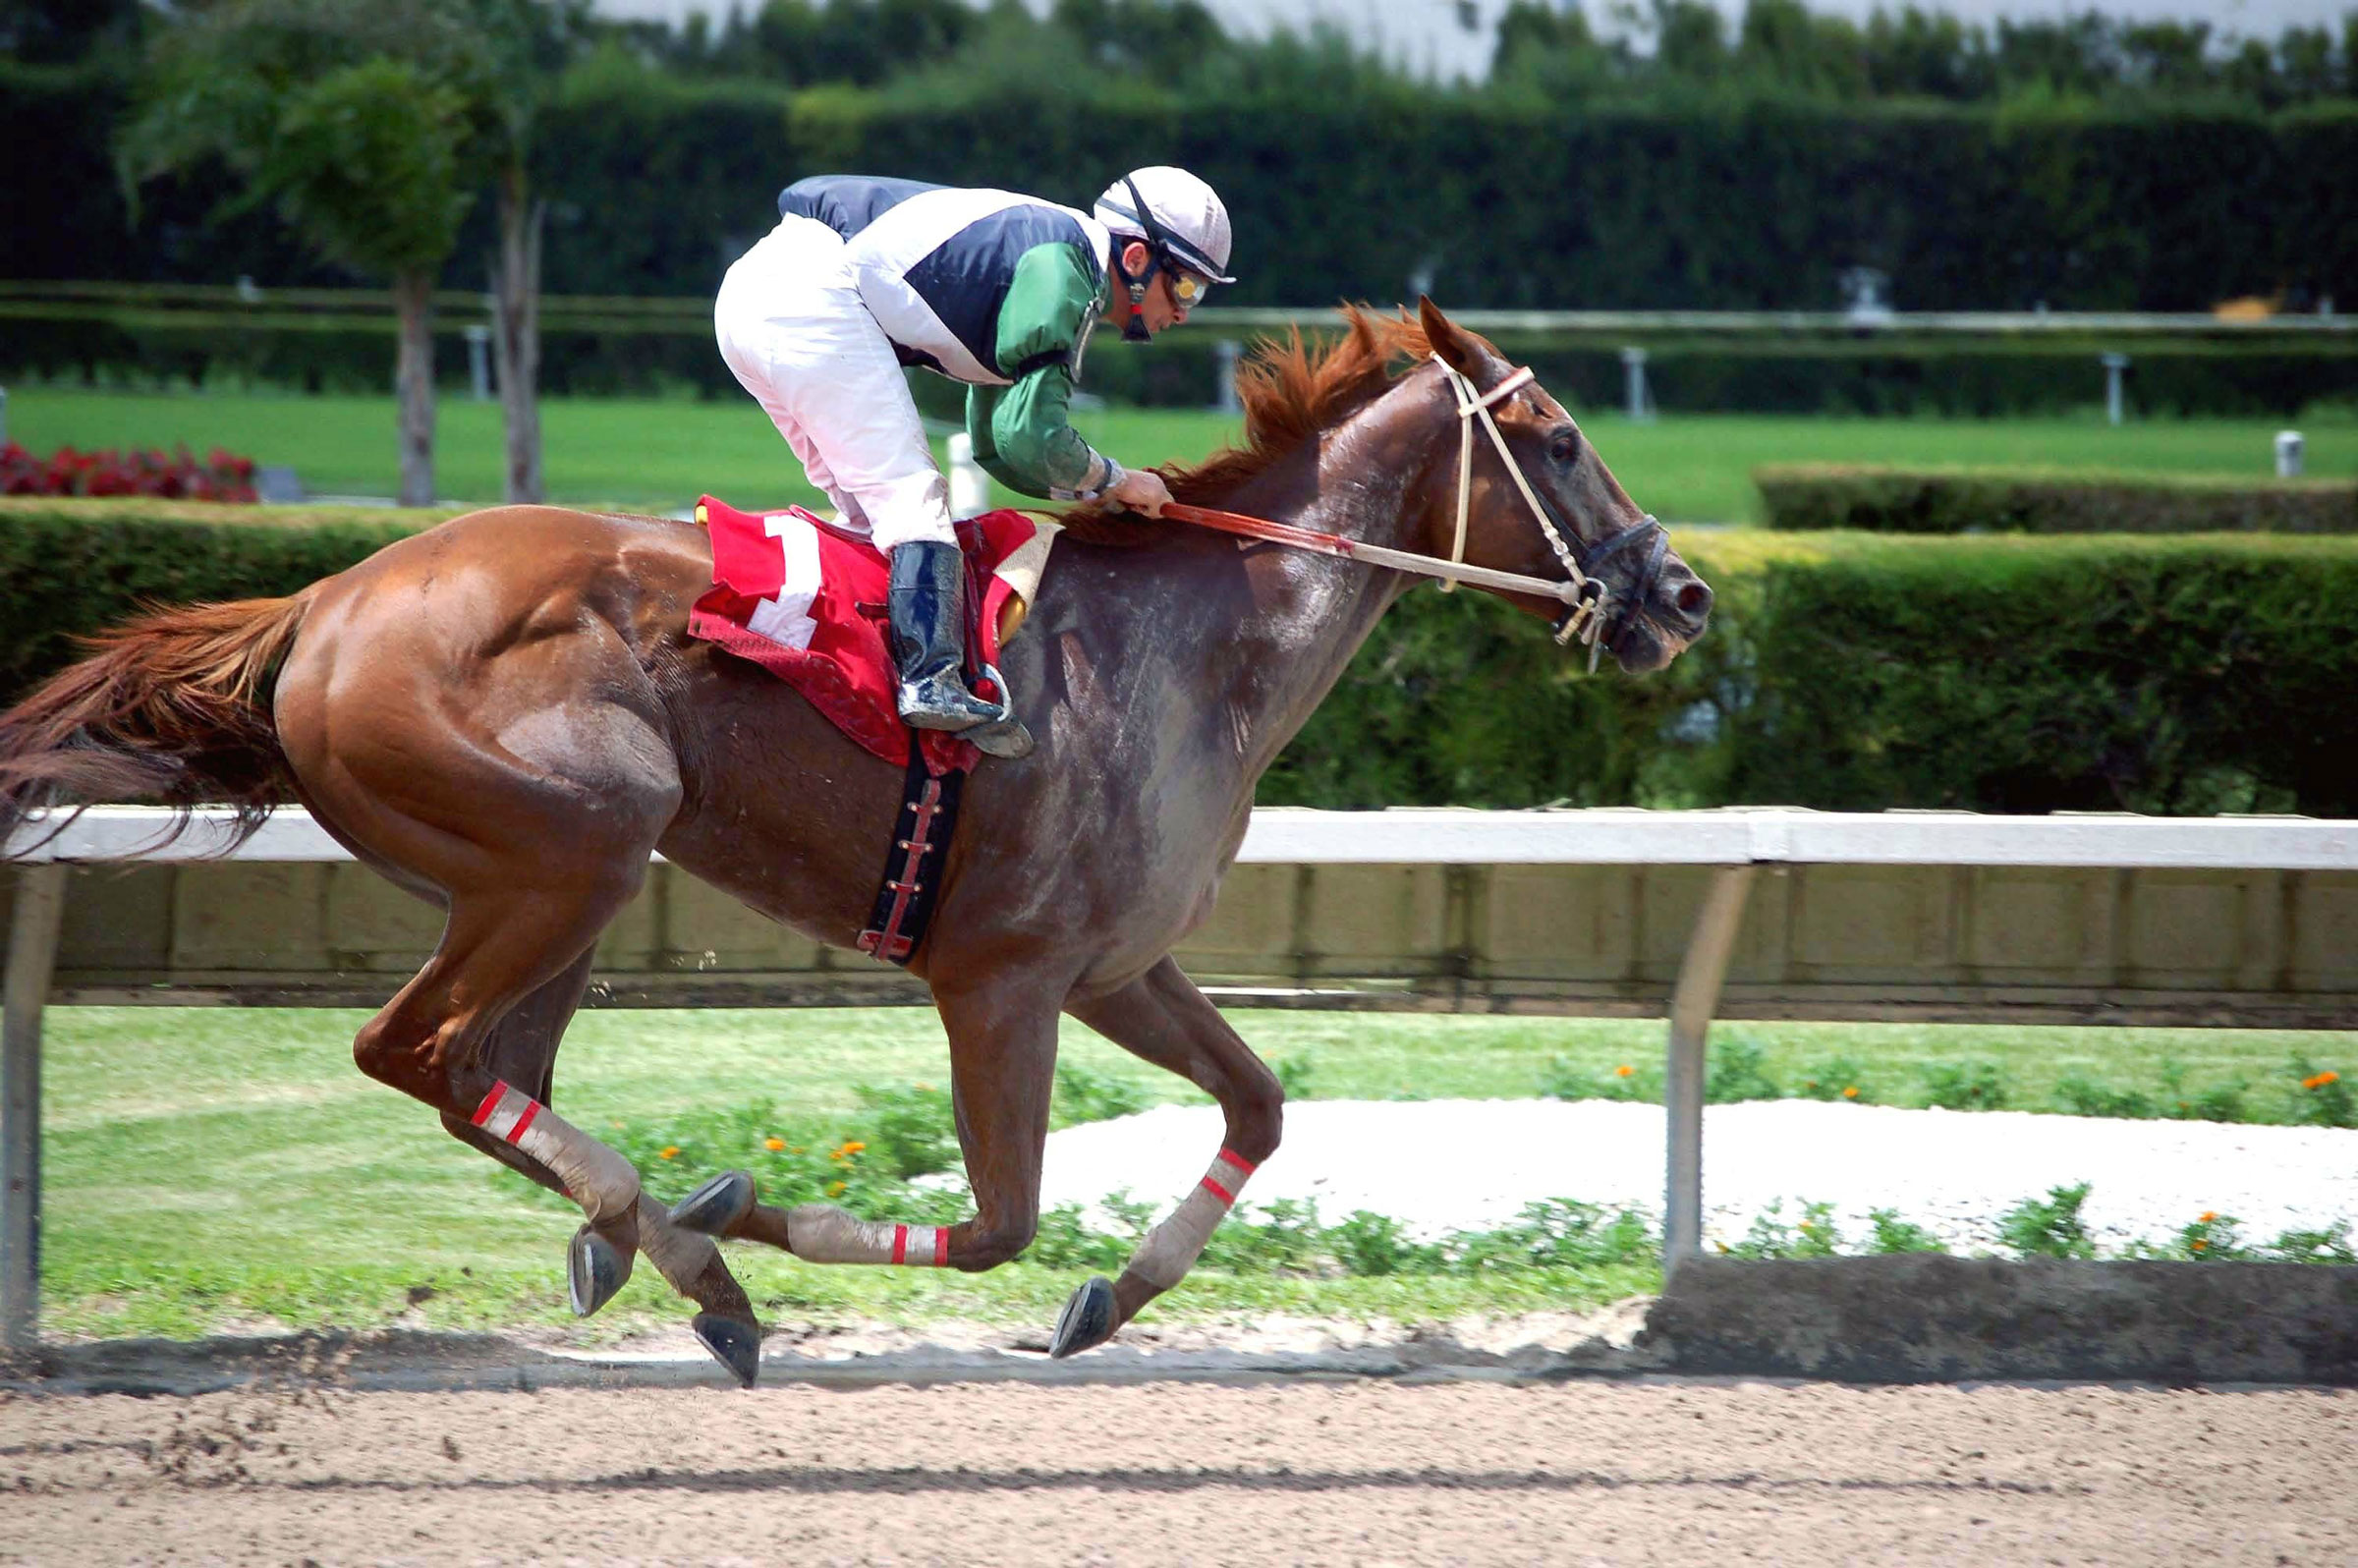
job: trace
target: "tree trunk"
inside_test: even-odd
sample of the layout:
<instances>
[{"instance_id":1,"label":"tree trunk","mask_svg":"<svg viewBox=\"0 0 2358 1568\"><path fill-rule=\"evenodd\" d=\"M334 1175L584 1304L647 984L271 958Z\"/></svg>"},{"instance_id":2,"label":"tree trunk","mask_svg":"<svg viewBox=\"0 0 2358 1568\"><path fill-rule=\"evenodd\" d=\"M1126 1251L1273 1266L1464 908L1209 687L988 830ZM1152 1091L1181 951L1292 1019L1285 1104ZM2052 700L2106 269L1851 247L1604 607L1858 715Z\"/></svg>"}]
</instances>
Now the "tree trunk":
<instances>
[{"instance_id":1,"label":"tree trunk","mask_svg":"<svg viewBox=\"0 0 2358 1568\"><path fill-rule=\"evenodd\" d=\"M495 371L504 420L506 454L505 500L511 503L538 502L543 496L541 444L536 396L539 342L537 330L541 247L546 203L529 197L521 167L511 168L502 181L499 203L500 248L492 259L494 318L493 337Z\"/></svg>"},{"instance_id":2,"label":"tree trunk","mask_svg":"<svg viewBox=\"0 0 2358 1568\"><path fill-rule=\"evenodd\" d=\"M435 415L431 327L431 275L422 271L406 271L395 275L393 291L399 321L395 391L399 410L400 504L407 506L429 506L435 497L433 453Z\"/></svg>"}]
</instances>

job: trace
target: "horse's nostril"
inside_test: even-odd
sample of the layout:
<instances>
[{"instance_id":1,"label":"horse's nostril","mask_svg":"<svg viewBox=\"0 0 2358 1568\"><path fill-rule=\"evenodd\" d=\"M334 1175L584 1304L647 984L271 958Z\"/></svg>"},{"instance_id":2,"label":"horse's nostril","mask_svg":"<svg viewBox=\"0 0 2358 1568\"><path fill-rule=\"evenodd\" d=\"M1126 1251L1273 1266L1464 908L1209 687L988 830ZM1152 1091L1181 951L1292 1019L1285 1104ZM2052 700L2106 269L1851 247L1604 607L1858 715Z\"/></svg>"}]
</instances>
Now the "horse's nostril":
<instances>
[{"instance_id":1,"label":"horse's nostril","mask_svg":"<svg viewBox=\"0 0 2358 1568\"><path fill-rule=\"evenodd\" d=\"M1713 596L1709 587L1698 581L1681 586L1675 596L1674 604L1681 614L1695 621L1700 621L1707 616L1713 602Z\"/></svg>"}]
</instances>

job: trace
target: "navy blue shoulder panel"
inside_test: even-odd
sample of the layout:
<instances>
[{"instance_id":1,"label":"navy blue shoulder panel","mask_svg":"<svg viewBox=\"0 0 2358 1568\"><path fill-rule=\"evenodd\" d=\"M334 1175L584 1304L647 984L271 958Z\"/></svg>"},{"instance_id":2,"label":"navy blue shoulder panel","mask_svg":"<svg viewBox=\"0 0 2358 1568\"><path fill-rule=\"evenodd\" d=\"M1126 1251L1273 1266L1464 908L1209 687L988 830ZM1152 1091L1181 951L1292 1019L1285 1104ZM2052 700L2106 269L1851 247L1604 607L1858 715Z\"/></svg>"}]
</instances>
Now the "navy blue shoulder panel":
<instances>
[{"instance_id":1,"label":"navy blue shoulder panel","mask_svg":"<svg viewBox=\"0 0 2358 1568\"><path fill-rule=\"evenodd\" d=\"M1042 244L1068 243L1094 258L1095 252L1084 227L1067 212L1049 206L1025 202L1004 207L963 228L906 271L905 279L982 364L996 368L999 310L1011 286L1018 261L1029 251Z\"/></svg>"},{"instance_id":2,"label":"navy blue shoulder panel","mask_svg":"<svg viewBox=\"0 0 2358 1568\"><path fill-rule=\"evenodd\" d=\"M848 240L872 223L878 216L910 197L940 187L913 180L848 175L812 176L792 184L779 194L778 205L781 216L800 216L825 223Z\"/></svg>"}]
</instances>

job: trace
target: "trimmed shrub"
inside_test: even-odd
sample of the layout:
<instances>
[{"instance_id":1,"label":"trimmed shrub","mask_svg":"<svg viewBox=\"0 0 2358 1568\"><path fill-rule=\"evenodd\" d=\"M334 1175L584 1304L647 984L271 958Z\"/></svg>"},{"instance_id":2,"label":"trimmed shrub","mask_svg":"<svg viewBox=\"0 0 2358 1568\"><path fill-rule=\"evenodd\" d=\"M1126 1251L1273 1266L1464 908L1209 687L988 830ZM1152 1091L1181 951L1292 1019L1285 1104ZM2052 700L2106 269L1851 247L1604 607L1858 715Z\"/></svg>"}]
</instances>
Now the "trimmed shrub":
<instances>
[{"instance_id":1,"label":"trimmed shrub","mask_svg":"<svg viewBox=\"0 0 2358 1568\"><path fill-rule=\"evenodd\" d=\"M1765 498L1768 526L1780 530L1939 533L2012 532L2043 533L2267 532L2310 533L2358 532L2358 480L2336 478L2251 480L2032 470L1932 469L1830 465L1796 465L1758 468L1752 477Z\"/></svg>"},{"instance_id":2,"label":"trimmed shrub","mask_svg":"<svg viewBox=\"0 0 2358 1568\"><path fill-rule=\"evenodd\" d=\"M355 507L225 508L217 503L141 498L111 499L13 497L0 501L0 692L12 697L80 654L76 640L130 617L147 602L179 603L285 594L355 564L384 545L454 514L446 510L402 511Z\"/></svg>"},{"instance_id":3,"label":"trimmed shrub","mask_svg":"<svg viewBox=\"0 0 2358 1568\"><path fill-rule=\"evenodd\" d=\"M2342 757L2358 706L2358 538L2269 535L1918 536L1728 531L1678 541L1718 595L1712 632L1665 672L1641 680L1583 674L1584 660L1552 645L1543 624L1480 593L1411 592L1387 616L1262 783L1260 803L1347 809L1415 804L1482 807L1783 804L1849 811L1920 806L2016 812L2121 809L2172 814L2262 810L2358 816L2358 775ZM178 602L292 592L448 514L322 507L237 509L173 501L0 498L0 686L13 694L74 655L73 638L126 618L143 600Z\"/></svg>"}]
</instances>

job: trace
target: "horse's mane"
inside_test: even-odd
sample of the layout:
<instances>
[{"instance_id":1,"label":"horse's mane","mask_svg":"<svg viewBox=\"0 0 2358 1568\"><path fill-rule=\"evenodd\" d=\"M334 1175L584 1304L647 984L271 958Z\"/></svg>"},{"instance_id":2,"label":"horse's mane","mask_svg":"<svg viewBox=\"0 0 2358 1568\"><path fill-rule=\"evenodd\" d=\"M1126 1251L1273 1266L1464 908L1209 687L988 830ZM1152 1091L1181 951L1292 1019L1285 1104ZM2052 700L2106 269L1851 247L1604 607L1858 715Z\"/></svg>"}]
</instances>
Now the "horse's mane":
<instances>
[{"instance_id":1,"label":"horse's mane","mask_svg":"<svg viewBox=\"0 0 2358 1568\"><path fill-rule=\"evenodd\" d=\"M1160 470L1175 499L1201 504L1237 487L1381 394L1392 383L1391 364L1402 357L1421 359L1431 352L1423 327L1412 316L1382 317L1361 306L1344 306L1339 311L1347 330L1340 339L1306 343L1298 326L1283 340L1261 339L1237 370L1236 387L1245 418L1245 444L1221 449L1194 467L1169 466ZM1058 518L1078 540L1118 545L1142 545L1177 525L1159 524L1098 502L1070 507Z\"/></svg>"}]
</instances>

